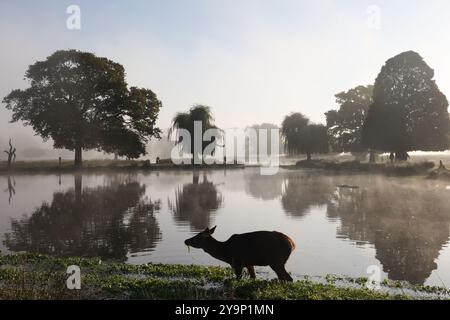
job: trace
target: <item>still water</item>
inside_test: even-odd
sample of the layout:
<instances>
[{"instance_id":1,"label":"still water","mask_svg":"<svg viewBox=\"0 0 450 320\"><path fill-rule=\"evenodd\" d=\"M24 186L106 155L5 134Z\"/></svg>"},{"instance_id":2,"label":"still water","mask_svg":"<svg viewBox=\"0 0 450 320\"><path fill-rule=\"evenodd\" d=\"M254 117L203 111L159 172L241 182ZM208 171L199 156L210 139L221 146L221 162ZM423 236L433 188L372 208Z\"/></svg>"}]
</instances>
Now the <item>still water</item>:
<instances>
[{"instance_id":1,"label":"still water","mask_svg":"<svg viewBox=\"0 0 450 320\"><path fill-rule=\"evenodd\" d=\"M238 170L197 172L183 171L166 171L146 173L113 173L70 175L18 175L14 177L0 176L0 249L3 253L14 252L31 252L62 256L100 257L137 264L151 262L191 264L224 265L200 250L191 249L189 253L182 241L206 227L217 225L215 236L218 240L226 240L231 234L262 230L275 230L287 233L297 244L297 250L293 252L285 268L295 276L336 274L351 276L367 276L366 271L370 265L380 266L383 277L418 284L441 285L450 286L450 188L447 183L416 178L393 178L371 175L333 175L307 170L280 170L276 176L261 176L257 167ZM275 277L271 270L265 267L257 269L260 277Z\"/></svg>"}]
</instances>

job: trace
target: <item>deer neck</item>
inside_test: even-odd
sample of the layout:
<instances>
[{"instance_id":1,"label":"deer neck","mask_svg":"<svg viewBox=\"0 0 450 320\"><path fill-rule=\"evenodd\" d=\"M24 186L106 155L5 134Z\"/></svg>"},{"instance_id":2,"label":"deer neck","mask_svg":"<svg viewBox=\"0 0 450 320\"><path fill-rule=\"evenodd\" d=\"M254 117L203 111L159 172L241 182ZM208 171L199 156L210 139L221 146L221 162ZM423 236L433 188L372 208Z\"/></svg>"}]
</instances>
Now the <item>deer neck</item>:
<instances>
[{"instance_id":1,"label":"deer neck","mask_svg":"<svg viewBox=\"0 0 450 320\"><path fill-rule=\"evenodd\" d=\"M211 238L207 243L203 249L206 252L215 258L222 261L227 263L231 263L229 257L227 257L226 250L226 243L222 242L215 240L217 239Z\"/></svg>"}]
</instances>

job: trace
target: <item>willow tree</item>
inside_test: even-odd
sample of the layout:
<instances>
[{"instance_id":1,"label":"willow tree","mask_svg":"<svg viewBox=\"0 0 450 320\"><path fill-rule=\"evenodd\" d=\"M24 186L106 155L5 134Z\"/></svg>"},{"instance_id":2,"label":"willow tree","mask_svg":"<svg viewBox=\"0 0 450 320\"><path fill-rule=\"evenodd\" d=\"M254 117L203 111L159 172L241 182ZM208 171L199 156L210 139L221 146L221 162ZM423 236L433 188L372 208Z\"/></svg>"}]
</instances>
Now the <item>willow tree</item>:
<instances>
[{"instance_id":1,"label":"willow tree","mask_svg":"<svg viewBox=\"0 0 450 320\"><path fill-rule=\"evenodd\" d=\"M145 153L145 145L152 136L159 137L160 130L154 125L162 104L149 89L134 88L128 89L123 66L106 58L98 57L91 53L74 50L61 50L54 53L45 60L37 62L29 67L25 74L30 86L24 90L18 89L12 91L3 101L8 109L13 112L12 122L23 121L25 125L30 125L44 140L53 139L54 147L75 151L75 166L82 166L82 150L93 149L108 152L117 152L130 158L136 158Z\"/></svg>"},{"instance_id":2,"label":"willow tree","mask_svg":"<svg viewBox=\"0 0 450 320\"><path fill-rule=\"evenodd\" d=\"M285 144L285 151L290 155L306 154L308 162L312 159L312 154L323 153L327 153L329 149L328 141L327 128L323 125L310 123L309 119L300 113L293 113L287 116L286 116L282 124L281 134Z\"/></svg>"},{"instance_id":3,"label":"willow tree","mask_svg":"<svg viewBox=\"0 0 450 320\"><path fill-rule=\"evenodd\" d=\"M389 59L382 68L375 82L373 98L363 130L363 143L369 148L396 153L396 159L407 160L407 151L419 150L426 151L440 151L447 150L449 146L448 134L450 129L447 98L439 89L434 80L434 70L430 68L419 54L412 51L408 51Z\"/></svg>"},{"instance_id":4,"label":"willow tree","mask_svg":"<svg viewBox=\"0 0 450 320\"><path fill-rule=\"evenodd\" d=\"M219 129L214 123L214 119L210 106L200 105L194 105L188 112L178 113L175 115L172 121L172 125L168 133L170 139L173 133L177 133L178 135L180 129L186 130L190 136L190 141L183 141L183 136L179 134L179 137L176 143L182 146L183 152L187 153L193 156L193 163L196 163L195 159L199 157L199 153L203 154L207 146L211 144L211 143L216 144L216 138L213 136L211 141L203 141L203 136L206 131L210 129ZM201 137L195 137L195 122L199 122L201 125L201 132L200 130ZM195 150L194 148L196 139L201 142L201 150ZM215 147L213 151L214 154Z\"/></svg>"}]
</instances>

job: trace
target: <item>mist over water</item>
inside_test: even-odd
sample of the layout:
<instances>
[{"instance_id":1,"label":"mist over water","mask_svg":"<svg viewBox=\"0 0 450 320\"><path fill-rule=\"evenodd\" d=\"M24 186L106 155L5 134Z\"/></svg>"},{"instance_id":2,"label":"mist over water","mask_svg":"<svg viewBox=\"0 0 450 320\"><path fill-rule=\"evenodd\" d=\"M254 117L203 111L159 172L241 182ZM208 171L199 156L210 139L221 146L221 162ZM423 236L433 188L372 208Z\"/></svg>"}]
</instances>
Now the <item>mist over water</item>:
<instances>
[{"instance_id":1,"label":"mist over water","mask_svg":"<svg viewBox=\"0 0 450 320\"><path fill-rule=\"evenodd\" d=\"M450 190L444 181L420 180L416 178L393 178L371 175L333 175L304 170L281 170L276 176L260 176L259 168L241 170L180 172L176 171L125 174L41 175L0 176L1 191L0 196L0 235L2 252L31 252L62 256L100 257L109 260L126 261L132 264L154 262L192 264L224 265L202 251L192 249L189 254L183 243L185 239L206 227L217 225L216 238L223 241L233 234L261 230L275 230L288 234L298 245L287 264L287 270L297 276L336 274L352 276L367 276L366 270L369 265L379 265L383 271L383 277L418 284L450 285L450 252L448 245L450 234ZM268 268L258 268L262 276L275 277Z\"/></svg>"}]
</instances>

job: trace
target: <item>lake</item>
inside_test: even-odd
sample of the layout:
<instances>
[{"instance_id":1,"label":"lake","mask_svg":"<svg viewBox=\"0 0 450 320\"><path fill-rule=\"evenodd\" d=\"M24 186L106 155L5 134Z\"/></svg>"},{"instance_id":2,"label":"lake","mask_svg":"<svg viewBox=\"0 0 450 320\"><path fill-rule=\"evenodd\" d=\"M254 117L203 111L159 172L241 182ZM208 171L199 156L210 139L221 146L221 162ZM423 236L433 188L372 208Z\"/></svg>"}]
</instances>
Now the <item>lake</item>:
<instances>
[{"instance_id":1,"label":"lake","mask_svg":"<svg viewBox=\"0 0 450 320\"><path fill-rule=\"evenodd\" d=\"M450 183L419 178L394 178L375 175L332 175L317 171L281 169L275 176L261 176L258 167L245 169L206 171L175 171L85 174L0 176L0 233L2 253L29 252L61 256L99 257L137 264L150 262L162 263L225 265L198 249L188 250L183 241L206 227L217 225L215 237L223 242L232 234L261 230L277 230L289 235L298 245L285 267L294 277L333 274L352 276L367 276L367 268L372 265L380 266L384 278L408 281L413 284L450 285ZM260 277L274 278L275 274L267 267L261 267L256 269Z\"/></svg>"}]
</instances>

